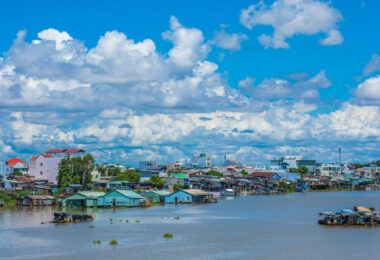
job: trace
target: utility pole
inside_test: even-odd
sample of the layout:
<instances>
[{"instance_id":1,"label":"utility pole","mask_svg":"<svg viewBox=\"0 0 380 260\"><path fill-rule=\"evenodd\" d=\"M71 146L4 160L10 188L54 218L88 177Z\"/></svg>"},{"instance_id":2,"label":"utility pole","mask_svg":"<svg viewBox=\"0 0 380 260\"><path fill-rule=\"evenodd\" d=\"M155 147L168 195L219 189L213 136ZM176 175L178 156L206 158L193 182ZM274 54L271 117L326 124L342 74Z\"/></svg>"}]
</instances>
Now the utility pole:
<instances>
[{"instance_id":1,"label":"utility pole","mask_svg":"<svg viewBox=\"0 0 380 260\"><path fill-rule=\"evenodd\" d=\"M339 152L339 159L340 171L340 175L342 175L342 168L341 153L341 148L340 146L338 150Z\"/></svg>"}]
</instances>

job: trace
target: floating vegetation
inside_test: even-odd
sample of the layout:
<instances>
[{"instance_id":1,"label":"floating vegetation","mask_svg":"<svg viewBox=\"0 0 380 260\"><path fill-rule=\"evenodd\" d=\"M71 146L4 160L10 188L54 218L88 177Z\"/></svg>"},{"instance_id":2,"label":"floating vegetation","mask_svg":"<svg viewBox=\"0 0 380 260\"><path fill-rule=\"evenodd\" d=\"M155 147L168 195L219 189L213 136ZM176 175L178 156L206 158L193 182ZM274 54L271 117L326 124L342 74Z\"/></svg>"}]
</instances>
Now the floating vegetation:
<instances>
[{"instance_id":1,"label":"floating vegetation","mask_svg":"<svg viewBox=\"0 0 380 260\"><path fill-rule=\"evenodd\" d=\"M178 216L174 217L174 219L179 220L180 218L181 217Z\"/></svg>"},{"instance_id":2,"label":"floating vegetation","mask_svg":"<svg viewBox=\"0 0 380 260\"><path fill-rule=\"evenodd\" d=\"M93 244L101 244L101 241L99 240L95 240L94 239Z\"/></svg>"},{"instance_id":3,"label":"floating vegetation","mask_svg":"<svg viewBox=\"0 0 380 260\"><path fill-rule=\"evenodd\" d=\"M110 218L109 221L112 222L113 220L114 219Z\"/></svg>"},{"instance_id":4,"label":"floating vegetation","mask_svg":"<svg viewBox=\"0 0 380 260\"><path fill-rule=\"evenodd\" d=\"M173 238L173 234L169 233L166 233L162 236L167 239Z\"/></svg>"},{"instance_id":5,"label":"floating vegetation","mask_svg":"<svg viewBox=\"0 0 380 260\"><path fill-rule=\"evenodd\" d=\"M119 222L122 222L122 220L119 220Z\"/></svg>"},{"instance_id":6,"label":"floating vegetation","mask_svg":"<svg viewBox=\"0 0 380 260\"><path fill-rule=\"evenodd\" d=\"M114 246L118 245L118 241L114 239L110 241L109 244L113 246Z\"/></svg>"},{"instance_id":7,"label":"floating vegetation","mask_svg":"<svg viewBox=\"0 0 380 260\"><path fill-rule=\"evenodd\" d=\"M141 221L137 220L134 222L138 223Z\"/></svg>"},{"instance_id":8,"label":"floating vegetation","mask_svg":"<svg viewBox=\"0 0 380 260\"><path fill-rule=\"evenodd\" d=\"M129 223L127 222L129 222L128 218L125 222Z\"/></svg>"},{"instance_id":9,"label":"floating vegetation","mask_svg":"<svg viewBox=\"0 0 380 260\"><path fill-rule=\"evenodd\" d=\"M95 228L95 226L94 225L90 225L89 228Z\"/></svg>"}]
</instances>

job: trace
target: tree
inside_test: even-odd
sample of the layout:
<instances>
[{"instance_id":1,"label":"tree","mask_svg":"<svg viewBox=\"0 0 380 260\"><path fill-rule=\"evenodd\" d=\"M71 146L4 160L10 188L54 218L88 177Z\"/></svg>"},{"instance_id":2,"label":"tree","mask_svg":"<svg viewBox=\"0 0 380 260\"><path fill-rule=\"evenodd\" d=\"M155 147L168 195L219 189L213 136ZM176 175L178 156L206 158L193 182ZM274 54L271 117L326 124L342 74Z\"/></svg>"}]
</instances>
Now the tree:
<instances>
[{"instance_id":1,"label":"tree","mask_svg":"<svg viewBox=\"0 0 380 260\"><path fill-rule=\"evenodd\" d=\"M155 175L150 178L150 182L151 182L153 186L160 189L163 188L163 187L165 183L163 179L158 176Z\"/></svg>"},{"instance_id":2,"label":"tree","mask_svg":"<svg viewBox=\"0 0 380 260\"><path fill-rule=\"evenodd\" d=\"M302 166L298 168L298 172L302 175L306 175L308 172L308 168L304 166Z\"/></svg>"},{"instance_id":3,"label":"tree","mask_svg":"<svg viewBox=\"0 0 380 260\"><path fill-rule=\"evenodd\" d=\"M119 172L121 173L117 173L116 178L116 180L125 180L129 182L140 182L140 176L138 172L134 169L127 169L129 170L121 171Z\"/></svg>"},{"instance_id":4,"label":"tree","mask_svg":"<svg viewBox=\"0 0 380 260\"><path fill-rule=\"evenodd\" d=\"M243 175L241 176L248 176L249 174L246 170L242 170L241 174Z\"/></svg>"},{"instance_id":5,"label":"tree","mask_svg":"<svg viewBox=\"0 0 380 260\"><path fill-rule=\"evenodd\" d=\"M222 173L218 172L220 171L213 170L209 170L211 171L206 172L206 176L207 175L213 176L222 177Z\"/></svg>"},{"instance_id":6,"label":"tree","mask_svg":"<svg viewBox=\"0 0 380 260\"><path fill-rule=\"evenodd\" d=\"M174 184L173 187L173 191L177 191L183 188L182 185L178 184Z\"/></svg>"},{"instance_id":7,"label":"tree","mask_svg":"<svg viewBox=\"0 0 380 260\"><path fill-rule=\"evenodd\" d=\"M71 184L82 184L85 188L89 188L91 184L91 173L94 167L94 159L91 154L87 154L82 157L72 157L68 156L64 158L60 161L59 168L59 172L57 178L58 183L58 187L61 191L65 187Z\"/></svg>"},{"instance_id":8,"label":"tree","mask_svg":"<svg viewBox=\"0 0 380 260\"><path fill-rule=\"evenodd\" d=\"M289 171L291 173L299 173L299 169L297 168L290 168Z\"/></svg>"}]
</instances>

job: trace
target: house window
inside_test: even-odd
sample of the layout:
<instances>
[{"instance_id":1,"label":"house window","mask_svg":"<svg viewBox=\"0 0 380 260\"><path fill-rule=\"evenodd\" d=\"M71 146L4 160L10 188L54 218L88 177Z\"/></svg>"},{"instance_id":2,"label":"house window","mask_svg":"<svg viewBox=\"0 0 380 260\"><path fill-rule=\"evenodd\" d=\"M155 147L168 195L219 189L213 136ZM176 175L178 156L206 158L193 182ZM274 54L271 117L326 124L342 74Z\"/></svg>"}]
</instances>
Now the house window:
<instances>
[{"instance_id":1,"label":"house window","mask_svg":"<svg viewBox=\"0 0 380 260\"><path fill-rule=\"evenodd\" d=\"M41 168L43 165L42 161L40 164Z\"/></svg>"},{"instance_id":2,"label":"house window","mask_svg":"<svg viewBox=\"0 0 380 260\"><path fill-rule=\"evenodd\" d=\"M43 175L43 171L40 171L40 175Z\"/></svg>"}]
</instances>

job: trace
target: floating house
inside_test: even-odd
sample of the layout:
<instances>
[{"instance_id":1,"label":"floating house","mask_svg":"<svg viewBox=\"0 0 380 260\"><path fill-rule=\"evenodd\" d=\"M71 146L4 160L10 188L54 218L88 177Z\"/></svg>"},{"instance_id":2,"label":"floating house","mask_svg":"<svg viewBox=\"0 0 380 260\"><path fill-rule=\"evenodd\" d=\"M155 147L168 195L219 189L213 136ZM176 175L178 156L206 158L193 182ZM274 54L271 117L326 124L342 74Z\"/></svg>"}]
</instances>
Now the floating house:
<instances>
[{"instance_id":1,"label":"floating house","mask_svg":"<svg viewBox=\"0 0 380 260\"><path fill-rule=\"evenodd\" d=\"M104 195L102 199L102 206L109 207L116 207L120 206L129 207L135 207L144 206L145 204L145 198L138 194L130 190L114 190Z\"/></svg>"},{"instance_id":2,"label":"floating house","mask_svg":"<svg viewBox=\"0 0 380 260\"><path fill-rule=\"evenodd\" d=\"M165 197L165 203L200 203L207 202L211 199L212 195L209 193L199 189L186 189L182 190L179 190Z\"/></svg>"},{"instance_id":3,"label":"floating house","mask_svg":"<svg viewBox=\"0 0 380 260\"><path fill-rule=\"evenodd\" d=\"M18 205L23 206L52 206L54 203L55 198L53 196L45 195L29 195L23 197L18 200Z\"/></svg>"},{"instance_id":4,"label":"floating house","mask_svg":"<svg viewBox=\"0 0 380 260\"><path fill-rule=\"evenodd\" d=\"M154 191L149 191L142 194L143 197L150 201L154 203L164 203L165 201L165 197L171 194L171 193L165 190L152 190Z\"/></svg>"},{"instance_id":5,"label":"floating house","mask_svg":"<svg viewBox=\"0 0 380 260\"><path fill-rule=\"evenodd\" d=\"M106 194L102 192L82 191L69 196L62 200L62 207L69 206L86 207L90 207L103 206L103 199L102 197Z\"/></svg>"}]
</instances>

